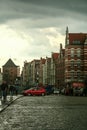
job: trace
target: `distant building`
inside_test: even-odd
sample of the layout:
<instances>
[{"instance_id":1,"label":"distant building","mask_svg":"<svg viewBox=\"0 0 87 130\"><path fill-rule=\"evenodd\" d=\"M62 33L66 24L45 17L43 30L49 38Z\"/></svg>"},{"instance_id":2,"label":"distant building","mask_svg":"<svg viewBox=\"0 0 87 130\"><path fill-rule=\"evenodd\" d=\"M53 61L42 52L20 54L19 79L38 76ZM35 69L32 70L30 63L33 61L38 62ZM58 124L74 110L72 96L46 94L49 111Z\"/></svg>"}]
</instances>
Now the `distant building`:
<instances>
[{"instance_id":1,"label":"distant building","mask_svg":"<svg viewBox=\"0 0 87 130\"><path fill-rule=\"evenodd\" d=\"M22 75L22 85L28 87L30 84L31 86L31 63L26 61L25 60L24 65Z\"/></svg>"},{"instance_id":2,"label":"distant building","mask_svg":"<svg viewBox=\"0 0 87 130\"><path fill-rule=\"evenodd\" d=\"M40 60L36 59L35 58L32 62L31 60L31 79L32 85L37 85L39 83L39 79L40 69Z\"/></svg>"},{"instance_id":3,"label":"distant building","mask_svg":"<svg viewBox=\"0 0 87 130\"><path fill-rule=\"evenodd\" d=\"M51 75L50 77L51 73L51 58L50 57L46 57L46 60L44 65L43 66L43 84L45 85L49 84L50 86L50 79Z\"/></svg>"},{"instance_id":4,"label":"distant building","mask_svg":"<svg viewBox=\"0 0 87 130\"><path fill-rule=\"evenodd\" d=\"M7 81L8 84L13 83L14 84L17 78L18 76L19 78L20 72L20 67L14 64L14 63L10 58L6 63L6 64L2 66L3 73L2 71L3 75L3 80Z\"/></svg>"},{"instance_id":5,"label":"distant building","mask_svg":"<svg viewBox=\"0 0 87 130\"><path fill-rule=\"evenodd\" d=\"M60 44L60 49L59 53L51 53L51 57L42 58L39 60L34 60L28 63L25 63L24 65L23 72L23 76L22 76L24 80L23 81L24 84L28 83L28 84L32 86L32 85L36 85L38 83L43 83L43 85L50 85L55 86L62 89L64 87L67 85L71 85L70 86L75 83L77 84L78 83L82 84L85 82L86 85L87 83L87 33L69 33L68 26L66 30L65 45L65 50L62 46L62 44Z\"/></svg>"},{"instance_id":6,"label":"distant building","mask_svg":"<svg viewBox=\"0 0 87 130\"><path fill-rule=\"evenodd\" d=\"M50 81L50 85L57 87L57 83L58 73L57 73L58 59L59 53L53 52L51 54L51 68Z\"/></svg>"},{"instance_id":7,"label":"distant building","mask_svg":"<svg viewBox=\"0 0 87 130\"><path fill-rule=\"evenodd\" d=\"M60 45L60 52L58 56L58 60L56 66L56 83L58 88L60 88L64 87L65 81L65 75L64 77L65 69L65 48L64 50L61 43Z\"/></svg>"},{"instance_id":8,"label":"distant building","mask_svg":"<svg viewBox=\"0 0 87 130\"><path fill-rule=\"evenodd\" d=\"M43 85L43 67L46 61L46 59L41 57L40 61L40 65L39 78L39 83L42 83Z\"/></svg>"}]
</instances>

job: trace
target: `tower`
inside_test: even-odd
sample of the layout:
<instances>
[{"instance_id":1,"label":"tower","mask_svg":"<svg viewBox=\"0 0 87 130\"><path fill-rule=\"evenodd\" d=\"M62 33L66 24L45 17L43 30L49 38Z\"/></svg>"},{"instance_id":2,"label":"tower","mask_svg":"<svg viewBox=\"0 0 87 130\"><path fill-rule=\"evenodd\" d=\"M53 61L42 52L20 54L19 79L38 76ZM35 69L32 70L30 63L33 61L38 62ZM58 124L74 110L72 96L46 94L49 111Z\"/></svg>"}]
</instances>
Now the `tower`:
<instances>
[{"instance_id":1,"label":"tower","mask_svg":"<svg viewBox=\"0 0 87 130\"><path fill-rule=\"evenodd\" d=\"M68 45L69 45L69 31L67 26L66 28L66 35L65 42L65 46Z\"/></svg>"}]
</instances>

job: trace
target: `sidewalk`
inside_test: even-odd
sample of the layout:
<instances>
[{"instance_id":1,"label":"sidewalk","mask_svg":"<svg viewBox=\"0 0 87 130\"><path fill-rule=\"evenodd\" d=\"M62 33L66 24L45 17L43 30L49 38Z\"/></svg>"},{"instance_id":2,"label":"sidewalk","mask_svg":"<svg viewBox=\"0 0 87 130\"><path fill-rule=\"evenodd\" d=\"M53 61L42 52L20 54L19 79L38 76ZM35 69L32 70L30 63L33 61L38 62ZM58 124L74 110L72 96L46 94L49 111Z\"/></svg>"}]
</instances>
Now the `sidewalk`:
<instances>
[{"instance_id":1,"label":"sidewalk","mask_svg":"<svg viewBox=\"0 0 87 130\"><path fill-rule=\"evenodd\" d=\"M7 96L7 102L6 103L2 103L2 102L0 98L0 113L4 110L11 104L16 100L21 97L23 96L21 95L19 95L15 96L14 94L13 99L14 100L10 100L10 96Z\"/></svg>"}]
</instances>

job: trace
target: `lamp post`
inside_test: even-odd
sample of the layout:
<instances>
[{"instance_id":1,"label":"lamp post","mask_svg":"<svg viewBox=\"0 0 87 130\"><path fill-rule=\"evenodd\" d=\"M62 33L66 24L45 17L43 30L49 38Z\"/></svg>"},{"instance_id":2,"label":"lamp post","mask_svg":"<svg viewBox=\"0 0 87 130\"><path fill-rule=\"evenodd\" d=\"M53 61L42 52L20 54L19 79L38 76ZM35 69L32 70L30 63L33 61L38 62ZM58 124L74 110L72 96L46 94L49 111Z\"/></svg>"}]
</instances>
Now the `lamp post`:
<instances>
[{"instance_id":1,"label":"lamp post","mask_svg":"<svg viewBox=\"0 0 87 130\"><path fill-rule=\"evenodd\" d=\"M38 87L39 81L39 74L37 70L36 77L36 81Z\"/></svg>"}]
</instances>

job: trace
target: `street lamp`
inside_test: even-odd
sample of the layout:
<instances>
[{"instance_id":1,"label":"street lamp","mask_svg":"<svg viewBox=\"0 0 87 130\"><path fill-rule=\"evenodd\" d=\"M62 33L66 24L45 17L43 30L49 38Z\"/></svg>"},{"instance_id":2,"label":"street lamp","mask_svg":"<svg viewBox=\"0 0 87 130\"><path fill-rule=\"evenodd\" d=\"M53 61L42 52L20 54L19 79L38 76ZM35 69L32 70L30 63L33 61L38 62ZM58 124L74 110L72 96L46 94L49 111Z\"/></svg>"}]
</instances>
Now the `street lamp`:
<instances>
[{"instance_id":1,"label":"street lamp","mask_svg":"<svg viewBox=\"0 0 87 130\"><path fill-rule=\"evenodd\" d=\"M38 86L39 80L39 74L37 70L36 77L36 82Z\"/></svg>"}]
</instances>

